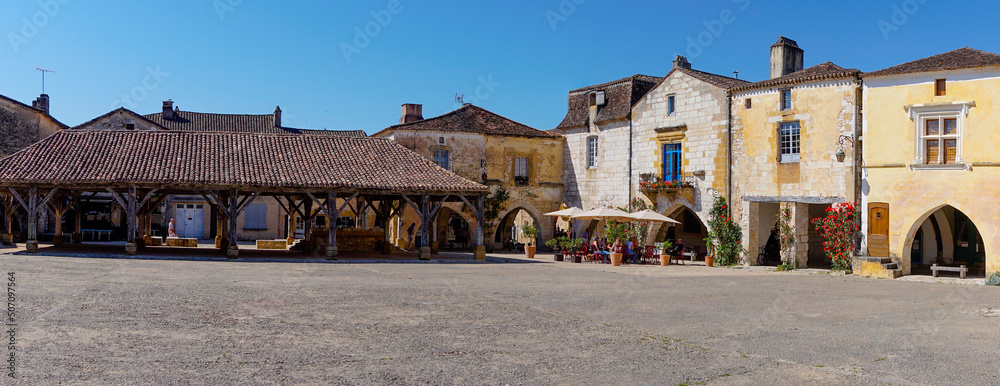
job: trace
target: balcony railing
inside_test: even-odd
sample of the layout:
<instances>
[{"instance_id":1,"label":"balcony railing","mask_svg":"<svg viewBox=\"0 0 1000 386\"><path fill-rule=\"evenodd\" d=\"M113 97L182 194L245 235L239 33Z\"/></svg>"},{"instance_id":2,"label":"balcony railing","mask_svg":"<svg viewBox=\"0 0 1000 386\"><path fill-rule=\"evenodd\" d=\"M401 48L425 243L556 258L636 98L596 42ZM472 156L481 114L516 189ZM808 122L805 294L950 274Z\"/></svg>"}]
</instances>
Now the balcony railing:
<instances>
[{"instance_id":1,"label":"balcony railing","mask_svg":"<svg viewBox=\"0 0 1000 386\"><path fill-rule=\"evenodd\" d=\"M663 180L660 176L653 174L640 174L640 191L647 192L677 192L686 189L693 189L696 178L692 175L682 175L679 180Z\"/></svg>"}]
</instances>

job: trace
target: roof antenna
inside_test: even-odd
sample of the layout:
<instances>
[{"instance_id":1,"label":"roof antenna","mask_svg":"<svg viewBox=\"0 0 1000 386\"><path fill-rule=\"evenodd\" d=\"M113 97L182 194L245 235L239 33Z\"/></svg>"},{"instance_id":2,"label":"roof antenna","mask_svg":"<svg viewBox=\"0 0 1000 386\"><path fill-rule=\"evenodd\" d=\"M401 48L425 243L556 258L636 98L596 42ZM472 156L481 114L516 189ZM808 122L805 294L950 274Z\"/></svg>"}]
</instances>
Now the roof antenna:
<instances>
[{"instance_id":1,"label":"roof antenna","mask_svg":"<svg viewBox=\"0 0 1000 386\"><path fill-rule=\"evenodd\" d=\"M456 92L455 97L455 102L464 105L464 94L457 94Z\"/></svg>"},{"instance_id":2,"label":"roof antenna","mask_svg":"<svg viewBox=\"0 0 1000 386\"><path fill-rule=\"evenodd\" d=\"M738 77L739 71L733 71L734 77L735 79L739 79Z\"/></svg>"},{"instance_id":3,"label":"roof antenna","mask_svg":"<svg viewBox=\"0 0 1000 386\"><path fill-rule=\"evenodd\" d=\"M37 67L36 66L36 70L41 72L42 74L42 94L45 94L45 72L54 73L54 71L49 70Z\"/></svg>"}]
</instances>

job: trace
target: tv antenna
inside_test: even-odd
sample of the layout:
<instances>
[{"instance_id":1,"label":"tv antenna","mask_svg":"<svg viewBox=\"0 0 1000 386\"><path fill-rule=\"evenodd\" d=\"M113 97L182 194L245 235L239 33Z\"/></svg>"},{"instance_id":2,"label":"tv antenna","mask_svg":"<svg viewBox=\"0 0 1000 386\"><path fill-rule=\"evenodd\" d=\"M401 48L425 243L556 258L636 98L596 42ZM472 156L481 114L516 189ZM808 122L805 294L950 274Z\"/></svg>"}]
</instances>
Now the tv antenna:
<instances>
[{"instance_id":1,"label":"tv antenna","mask_svg":"<svg viewBox=\"0 0 1000 386\"><path fill-rule=\"evenodd\" d=\"M54 71L45 69L36 66L36 70L41 72L42 76L42 94L45 94L45 74L46 72L50 73L54 73Z\"/></svg>"},{"instance_id":2,"label":"tv antenna","mask_svg":"<svg viewBox=\"0 0 1000 386\"><path fill-rule=\"evenodd\" d=\"M455 102L456 102L460 104L464 104L464 94L457 94L456 92L455 97Z\"/></svg>"}]
</instances>

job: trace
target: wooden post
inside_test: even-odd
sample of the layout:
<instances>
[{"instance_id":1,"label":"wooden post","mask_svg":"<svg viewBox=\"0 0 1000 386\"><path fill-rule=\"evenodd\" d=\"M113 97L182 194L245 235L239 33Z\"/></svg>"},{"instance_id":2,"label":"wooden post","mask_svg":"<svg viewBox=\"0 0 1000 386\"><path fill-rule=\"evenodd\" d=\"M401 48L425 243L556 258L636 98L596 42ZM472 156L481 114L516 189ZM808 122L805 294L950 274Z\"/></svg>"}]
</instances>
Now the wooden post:
<instances>
[{"instance_id":1,"label":"wooden post","mask_svg":"<svg viewBox=\"0 0 1000 386\"><path fill-rule=\"evenodd\" d=\"M227 206L226 210L228 218L227 230L227 238L229 242L229 247L227 250L227 257L234 259L238 257L237 230L237 222L239 213L238 208L238 197L236 189L231 189L228 195Z\"/></svg>"},{"instance_id":2,"label":"wooden post","mask_svg":"<svg viewBox=\"0 0 1000 386\"><path fill-rule=\"evenodd\" d=\"M390 244L389 220L389 202L383 198L379 203L379 207L378 212L383 224L383 243L382 247L381 254L389 254L391 249Z\"/></svg>"},{"instance_id":3,"label":"wooden post","mask_svg":"<svg viewBox=\"0 0 1000 386\"><path fill-rule=\"evenodd\" d=\"M475 237L476 235L476 244L474 250L474 258L477 260L485 260L486 250L484 242L485 221L484 216L485 196L480 195L477 199L476 206L474 210L477 222Z\"/></svg>"},{"instance_id":4,"label":"wooden post","mask_svg":"<svg viewBox=\"0 0 1000 386\"><path fill-rule=\"evenodd\" d=\"M337 242L337 232L336 219L339 217L340 209L336 202L337 198L337 193L332 191L327 193L326 212L328 219L328 243L326 253L326 260L336 260L339 253Z\"/></svg>"},{"instance_id":5,"label":"wooden post","mask_svg":"<svg viewBox=\"0 0 1000 386\"><path fill-rule=\"evenodd\" d=\"M312 225L314 217L313 205L313 201L310 197L303 200L304 226L304 233L303 242L304 248L303 250L304 254L311 254L313 249L312 236Z\"/></svg>"},{"instance_id":6,"label":"wooden post","mask_svg":"<svg viewBox=\"0 0 1000 386\"><path fill-rule=\"evenodd\" d=\"M436 255L439 253L438 226L439 217L435 215L431 217L431 236L430 251L432 255Z\"/></svg>"},{"instance_id":7,"label":"wooden post","mask_svg":"<svg viewBox=\"0 0 1000 386\"><path fill-rule=\"evenodd\" d=\"M74 197L73 206L75 210L74 223L74 232L72 235L72 243L77 244L82 243L82 222L83 210L81 200L82 192Z\"/></svg>"},{"instance_id":8,"label":"wooden post","mask_svg":"<svg viewBox=\"0 0 1000 386\"><path fill-rule=\"evenodd\" d=\"M288 214L287 223L287 237L286 244L290 246L294 243L295 239L296 222L295 219L295 206L294 199L290 196L287 198L288 202L288 206L286 210Z\"/></svg>"},{"instance_id":9,"label":"wooden post","mask_svg":"<svg viewBox=\"0 0 1000 386\"><path fill-rule=\"evenodd\" d=\"M37 234L38 216L38 193L36 185L28 188L28 205L27 209L28 219L27 221L28 225L27 233L28 239L26 245L27 252L32 253L37 252L38 248Z\"/></svg>"}]
</instances>

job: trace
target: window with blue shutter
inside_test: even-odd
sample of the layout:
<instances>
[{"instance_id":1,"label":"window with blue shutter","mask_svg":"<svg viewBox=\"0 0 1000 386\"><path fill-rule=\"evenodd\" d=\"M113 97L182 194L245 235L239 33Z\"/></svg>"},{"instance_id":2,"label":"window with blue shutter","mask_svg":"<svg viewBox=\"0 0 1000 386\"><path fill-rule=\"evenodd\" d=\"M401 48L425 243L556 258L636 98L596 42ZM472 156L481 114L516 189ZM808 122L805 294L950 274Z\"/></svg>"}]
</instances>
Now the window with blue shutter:
<instances>
[{"instance_id":1,"label":"window with blue shutter","mask_svg":"<svg viewBox=\"0 0 1000 386\"><path fill-rule=\"evenodd\" d=\"M664 144L662 152L663 180L672 182L681 180L681 167L682 155L681 144L677 143L678 144Z\"/></svg>"}]
</instances>

